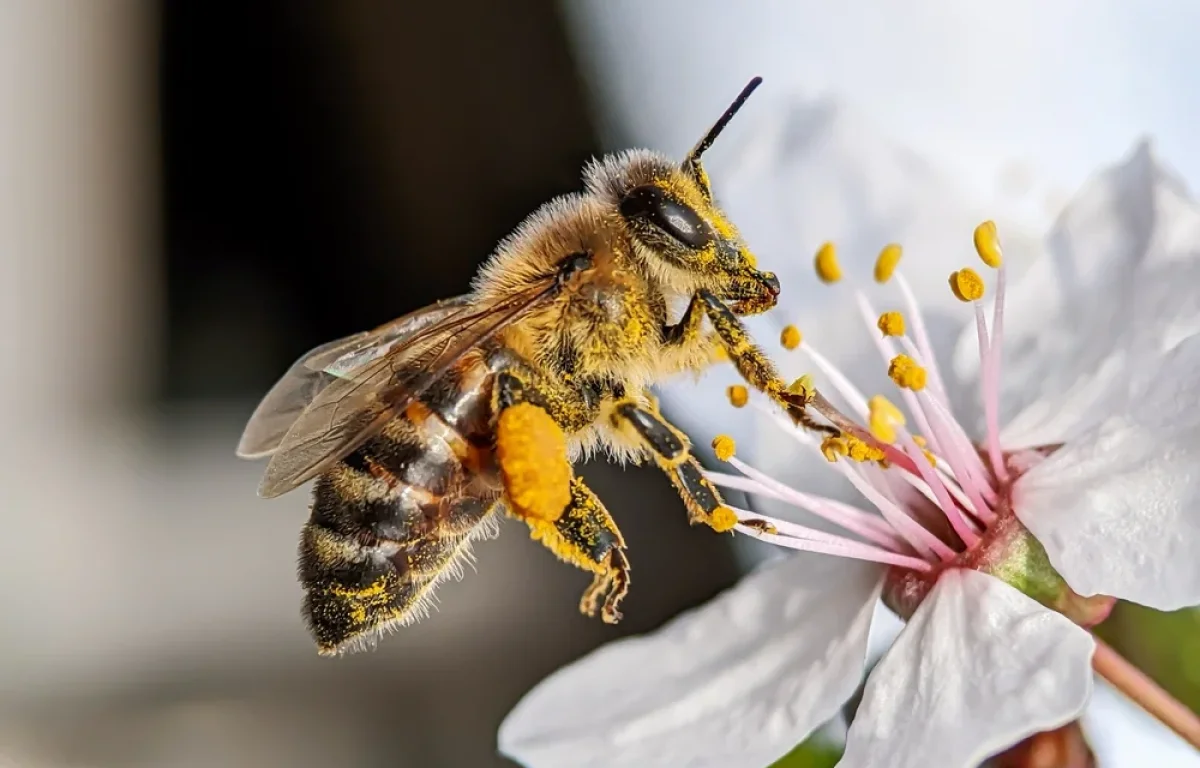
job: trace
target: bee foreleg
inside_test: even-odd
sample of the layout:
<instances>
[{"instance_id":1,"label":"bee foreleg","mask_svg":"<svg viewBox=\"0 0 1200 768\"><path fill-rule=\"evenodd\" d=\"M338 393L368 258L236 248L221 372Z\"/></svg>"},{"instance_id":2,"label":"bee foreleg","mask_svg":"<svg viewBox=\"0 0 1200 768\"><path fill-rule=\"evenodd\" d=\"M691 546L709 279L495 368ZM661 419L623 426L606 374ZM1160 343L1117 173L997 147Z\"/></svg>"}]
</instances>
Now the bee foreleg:
<instances>
[{"instance_id":1,"label":"bee foreleg","mask_svg":"<svg viewBox=\"0 0 1200 768\"><path fill-rule=\"evenodd\" d=\"M594 574L593 581L581 597L580 610L588 616L595 616L598 610L604 623L616 623L621 617L619 607L628 590L630 582L630 567L624 551L624 539L602 503L580 478L576 477L570 483L570 501L560 517L553 521L521 515L515 508L510 513L525 520L531 530L531 536L553 552L559 559Z\"/></svg>"},{"instance_id":2,"label":"bee foreleg","mask_svg":"<svg viewBox=\"0 0 1200 768\"><path fill-rule=\"evenodd\" d=\"M721 532L731 529L736 522L736 518L728 508L714 485L702 475L700 465L691 454L689 441L683 433L671 424L653 407L648 407L631 400L616 403L612 412L617 429L627 425L672 483L684 501L692 524L705 524Z\"/></svg>"},{"instance_id":3,"label":"bee foreleg","mask_svg":"<svg viewBox=\"0 0 1200 768\"><path fill-rule=\"evenodd\" d=\"M807 428L835 435L841 434L837 428L816 422L807 412L808 395L790 390L786 382L781 379L770 359L752 340L744 326L734 313L709 291L702 290L697 293L724 349L742 377L752 386L761 391L786 410L793 421Z\"/></svg>"}]
</instances>

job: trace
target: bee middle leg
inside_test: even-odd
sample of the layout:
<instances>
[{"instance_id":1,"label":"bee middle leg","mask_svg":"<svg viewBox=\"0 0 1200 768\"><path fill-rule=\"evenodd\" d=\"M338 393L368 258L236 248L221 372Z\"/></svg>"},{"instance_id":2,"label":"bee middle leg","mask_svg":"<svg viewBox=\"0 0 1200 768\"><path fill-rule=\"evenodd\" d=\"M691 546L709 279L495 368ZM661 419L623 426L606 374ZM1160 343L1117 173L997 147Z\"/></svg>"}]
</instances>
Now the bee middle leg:
<instances>
[{"instance_id":1,"label":"bee middle leg","mask_svg":"<svg viewBox=\"0 0 1200 768\"><path fill-rule=\"evenodd\" d=\"M665 419L653 405L647 406L632 400L623 400L614 405L612 413L614 424L618 429L627 426L669 479L685 503L691 524L705 524L720 532L730 530L736 522L736 517L725 504L716 486L703 476L700 464L690 452L690 443L684 434Z\"/></svg>"}]
</instances>

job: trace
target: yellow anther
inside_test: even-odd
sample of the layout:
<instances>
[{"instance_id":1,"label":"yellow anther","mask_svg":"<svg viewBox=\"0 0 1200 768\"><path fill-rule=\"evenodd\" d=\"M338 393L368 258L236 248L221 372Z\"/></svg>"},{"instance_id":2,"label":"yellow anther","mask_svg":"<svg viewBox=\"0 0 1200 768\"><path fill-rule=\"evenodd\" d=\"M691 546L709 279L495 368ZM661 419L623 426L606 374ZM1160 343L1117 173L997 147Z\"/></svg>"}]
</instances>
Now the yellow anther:
<instances>
[{"instance_id":1,"label":"yellow anther","mask_svg":"<svg viewBox=\"0 0 1200 768\"><path fill-rule=\"evenodd\" d=\"M735 513L728 506L719 506L712 512L708 525L718 532L726 532L733 529L738 523L738 519Z\"/></svg>"},{"instance_id":2,"label":"yellow anther","mask_svg":"<svg viewBox=\"0 0 1200 768\"><path fill-rule=\"evenodd\" d=\"M848 454L849 458L856 462L877 461L883 460L885 456L883 450L875 446L870 445L859 438L852 435L846 435L845 438L848 450Z\"/></svg>"},{"instance_id":3,"label":"yellow anther","mask_svg":"<svg viewBox=\"0 0 1200 768\"><path fill-rule=\"evenodd\" d=\"M748 403L748 391L746 387L742 385L730 385L727 389L726 393L729 401L735 408L742 408Z\"/></svg>"},{"instance_id":4,"label":"yellow anther","mask_svg":"<svg viewBox=\"0 0 1200 768\"><path fill-rule=\"evenodd\" d=\"M868 420L871 434L882 442L888 444L895 442L898 428L903 427L906 422L904 415L897 407L880 394L870 398L868 405L869 411Z\"/></svg>"},{"instance_id":5,"label":"yellow anther","mask_svg":"<svg viewBox=\"0 0 1200 768\"><path fill-rule=\"evenodd\" d=\"M818 277L825 283L830 284L838 282L842 276L841 268L837 258L836 246L831 242L826 242L819 249L815 258L815 266Z\"/></svg>"},{"instance_id":6,"label":"yellow anther","mask_svg":"<svg viewBox=\"0 0 1200 768\"><path fill-rule=\"evenodd\" d=\"M919 435L914 435L913 438L914 443L919 447L924 448L927 446L927 440L923 436Z\"/></svg>"},{"instance_id":7,"label":"yellow anther","mask_svg":"<svg viewBox=\"0 0 1200 768\"><path fill-rule=\"evenodd\" d=\"M932 451L925 449L923 453L930 465L936 467L937 463L936 456Z\"/></svg>"},{"instance_id":8,"label":"yellow anther","mask_svg":"<svg viewBox=\"0 0 1200 768\"><path fill-rule=\"evenodd\" d=\"M891 277L899 263L902 255L902 249L899 244L893 243L887 245L881 251L874 266L874 279L881 284L886 283Z\"/></svg>"},{"instance_id":9,"label":"yellow anther","mask_svg":"<svg viewBox=\"0 0 1200 768\"><path fill-rule=\"evenodd\" d=\"M984 284L982 279L972 268L966 267L951 274L949 280L950 287L956 298L964 302L976 301L982 298L984 294Z\"/></svg>"},{"instance_id":10,"label":"yellow anther","mask_svg":"<svg viewBox=\"0 0 1200 768\"><path fill-rule=\"evenodd\" d=\"M898 387L915 391L920 391L925 388L927 381L927 372L910 357L900 353L891 360L888 370L888 375Z\"/></svg>"},{"instance_id":11,"label":"yellow anther","mask_svg":"<svg viewBox=\"0 0 1200 768\"><path fill-rule=\"evenodd\" d=\"M989 220L980 224L974 231L974 245L981 260L989 267L996 269L1002 265L1003 255L995 223Z\"/></svg>"},{"instance_id":12,"label":"yellow anther","mask_svg":"<svg viewBox=\"0 0 1200 768\"><path fill-rule=\"evenodd\" d=\"M712 442L712 447L717 458L722 461L727 461L734 456L736 449L736 444L733 438L727 435L722 434L715 437Z\"/></svg>"},{"instance_id":13,"label":"yellow anther","mask_svg":"<svg viewBox=\"0 0 1200 768\"><path fill-rule=\"evenodd\" d=\"M813 393L815 388L811 375L805 374L793 381L786 390L790 394L797 395L803 398L807 401L811 399Z\"/></svg>"},{"instance_id":14,"label":"yellow anther","mask_svg":"<svg viewBox=\"0 0 1200 768\"><path fill-rule=\"evenodd\" d=\"M841 436L831 436L824 439L821 444L820 449L824 457L831 463L836 462L839 456L846 456L849 452L849 447L845 438Z\"/></svg>"},{"instance_id":15,"label":"yellow anther","mask_svg":"<svg viewBox=\"0 0 1200 768\"><path fill-rule=\"evenodd\" d=\"M879 329L884 336L903 336L905 333L905 326L903 316L899 311L888 311L880 315L877 325Z\"/></svg>"},{"instance_id":16,"label":"yellow anther","mask_svg":"<svg viewBox=\"0 0 1200 768\"><path fill-rule=\"evenodd\" d=\"M788 350L793 350L797 348L801 345L803 339L802 334L796 326L789 324L782 329L780 336L780 342L783 347Z\"/></svg>"},{"instance_id":17,"label":"yellow anther","mask_svg":"<svg viewBox=\"0 0 1200 768\"><path fill-rule=\"evenodd\" d=\"M562 429L543 408L528 403L520 403L502 411L496 426L495 441L498 461L509 498L517 508L527 516L553 522L561 516L571 498L572 467L568 460L566 437Z\"/></svg>"}]
</instances>

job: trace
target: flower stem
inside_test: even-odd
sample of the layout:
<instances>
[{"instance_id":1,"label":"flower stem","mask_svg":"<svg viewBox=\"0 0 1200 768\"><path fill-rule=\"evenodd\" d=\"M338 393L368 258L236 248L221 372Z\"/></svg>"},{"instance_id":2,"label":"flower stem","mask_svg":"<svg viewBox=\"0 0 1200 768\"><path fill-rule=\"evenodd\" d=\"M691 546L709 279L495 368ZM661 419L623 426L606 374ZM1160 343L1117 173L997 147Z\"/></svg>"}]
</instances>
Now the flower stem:
<instances>
[{"instance_id":1,"label":"flower stem","mask_svg":"<svg viewBox=\"0 0 1200 768\"><path fill-rule=\"evenodd\" d=\"M1200 751L1200 717L1166 691L1107 644L1096 637L1096 646L1093 658L1093 667L1098 674L1147 712L1169 727L1196 749Z\"/></svg>"}]
</instances>

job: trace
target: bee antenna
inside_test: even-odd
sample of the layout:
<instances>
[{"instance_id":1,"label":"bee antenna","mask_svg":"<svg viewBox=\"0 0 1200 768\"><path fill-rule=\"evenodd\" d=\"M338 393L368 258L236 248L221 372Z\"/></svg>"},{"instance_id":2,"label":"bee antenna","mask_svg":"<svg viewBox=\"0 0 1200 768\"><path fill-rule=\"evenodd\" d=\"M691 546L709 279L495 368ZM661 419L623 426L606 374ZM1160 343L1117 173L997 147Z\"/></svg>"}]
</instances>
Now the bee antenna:
<instances>
[{"instance_id":1,"label":"bee antenna","mask_svg":"<svg viewBox=\"0 0 1200 768\"><path fill-rule=\"evenodd\" d=\"M697 165L702 154L709 149L734 116L762 82L762 76L754 76L706 134L689 153L684 164L685 168Z\"/></svg>"}]
</instances>

